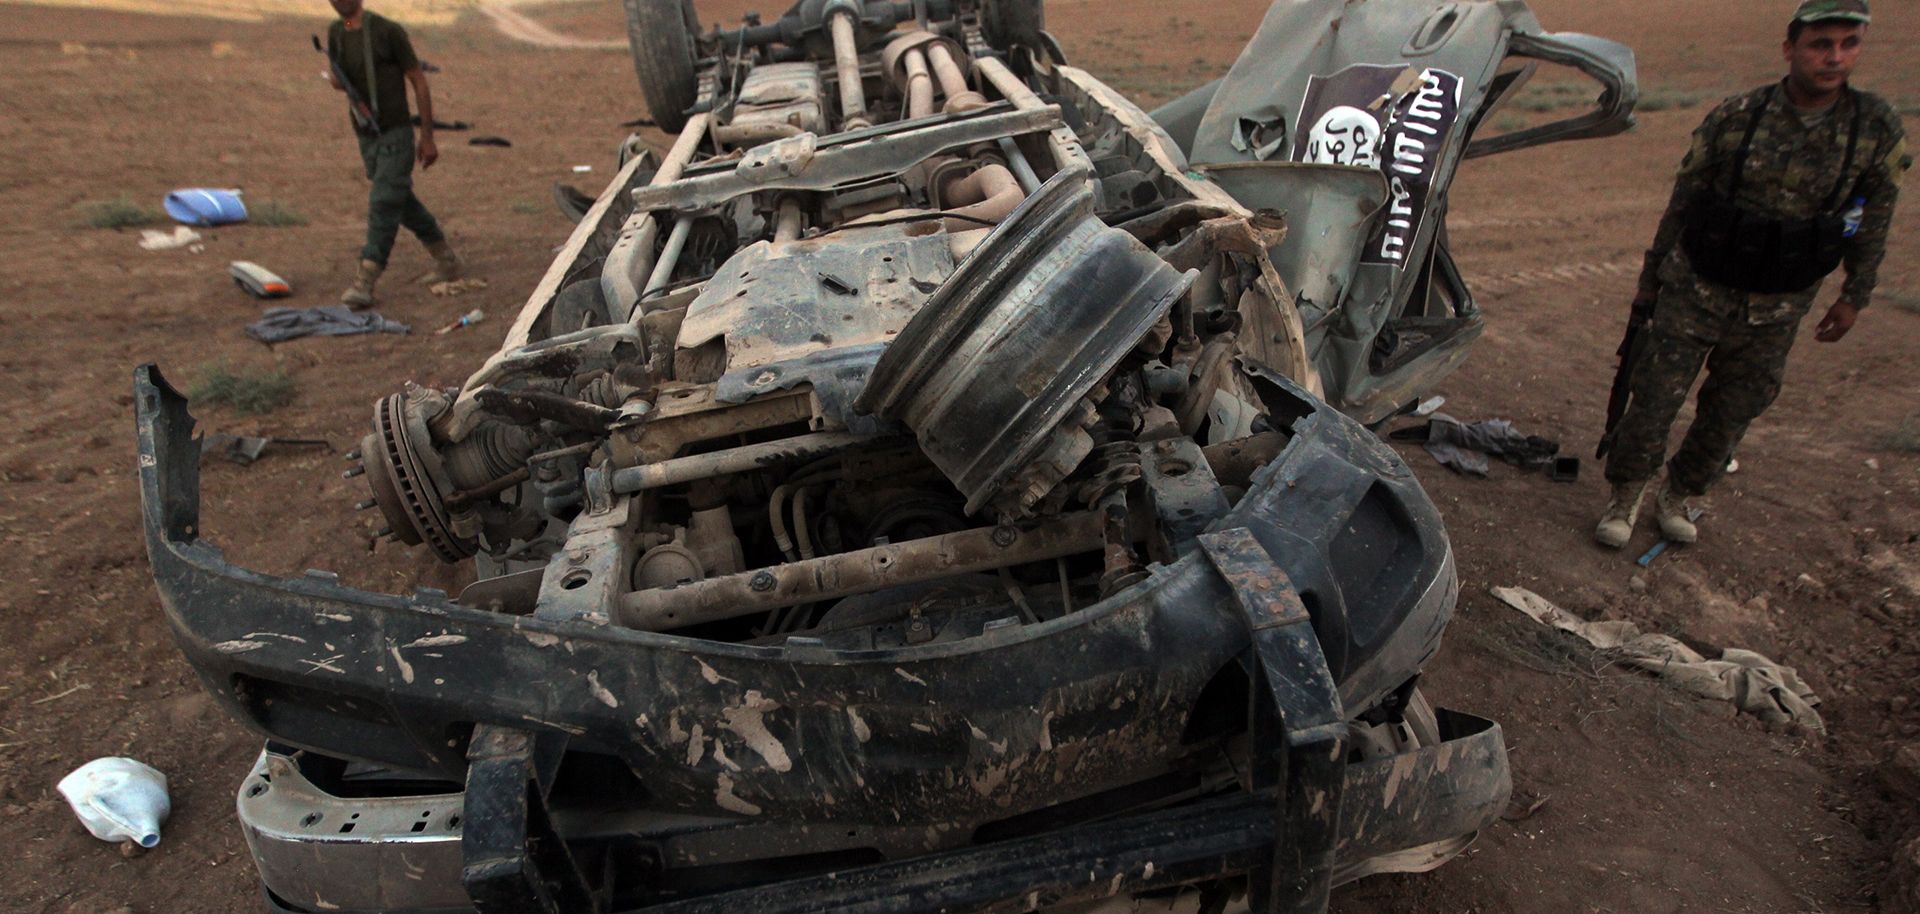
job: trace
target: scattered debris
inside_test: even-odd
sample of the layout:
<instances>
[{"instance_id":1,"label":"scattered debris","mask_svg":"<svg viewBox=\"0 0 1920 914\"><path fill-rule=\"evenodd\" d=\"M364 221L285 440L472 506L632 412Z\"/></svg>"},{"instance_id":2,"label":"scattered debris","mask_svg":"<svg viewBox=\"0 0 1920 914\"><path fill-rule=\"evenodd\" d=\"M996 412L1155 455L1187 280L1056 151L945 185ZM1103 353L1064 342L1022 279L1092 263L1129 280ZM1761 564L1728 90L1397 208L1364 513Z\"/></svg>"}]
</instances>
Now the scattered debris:
<instances>
[{"instance_id":1,"label":"scattered debris","mask_svg":"<svg viewBox=\"0 0 1920 914\"><path fill-rule=\"evenodd\" d=\"M1548 478L1553 481L1570 483L1578 480L1581 464L1580 457L1560 456L1554 458L1548 468Z\"/></svg>"},{"instance_id":2,"label":"scattered debris","mask_svg":"<svg viewBox=\"0 0 1920 914\"><path fill-rule=\"evenodd\" d=\"M554 182L553 191L556 204L563 214L573 223L579 223L595 203L595 198L570 185Z\"/></svg>"},{"instance_id":3,"label":"scattered debris","mask_svg":"<svg viewBox=\"0 0 1920 914\"><path fill-rule=\"evenodd\" d=\"M484 312L478 308L463 315L456 320L436 330L436 335L444 335L454 330L477 323L485 318Z\"/></svg>"},{"instance_id":4,"label":"scattered debris","mask_svg":"<svg viewBox=\"0 0 1920 914\"><path fill-rule=\"evenodd\" d=\"M571 168L574 173L589 173L593 171L593 165L576 165Z\"/></svg>"},{"instance_id":5,"label":"scattered debris","mask_svg":"<svg viewBox=\"0 0 1920 914\"><path fill-rule=\"evenodd\" d=\"M160 827L171 812L166 776L150 766L130 758L105 757L91 761L70 773L58 782L57 788L90 833L101 840L134 843L143 848L152 848L160 842Z\"/></svg>"},{"instance_id":6,"label":"scattered debris","mask_svg":"<svg viewBox=\"0 0 1920 914\"><path fill-rule=\"evenodd\" d=\"M1437 395L1417 404L1411 414L1416 417L1427 417L1436 412L1446 401L1446 397Z\"/></svg>"},{"instance_id":7,"label":"scattered debris","mask_svg":"<svg viewBox=\"0 0 1920 914\"><path fill-rule=\"evenodd\" d=\"M264 311L261 319L247 326L247 335L263 343L275 343L307 336L339 336L380 332L403 334L411 332L409 325L386 319L375 311L357 312L343 305L306 308L271 308Z\"/></svg>"},{"instance_id":8,"label":"scattered debris","mask_svg":"<svg viewBox=\"0 0 1920 914\"><path fill-rule=\"evenodd\" d=\"M1655 675L1694 695L1734 703L1739 709L1769 723L1798 725L1824 735L1824 722L1815 707L1820 701L1794 670L1757 653L1737 648L1723 648L1718 659L1710 660L1672 636L1643 632L1629 621L1583 621L1531 591L1515 587L1495 587L1490 590L1501 601L1538 622L1578 636L1597 649L1612 652L1623 664Z\"/></svg>"},{"instance_id":9,"label":"scattered debris","mask_svg":"<svg viewBox=\"0 0 1920 914\"><path fill-rule=\"evenodd\" d=\"M201 458L203 462L210 456L217 455L242 466L247 466L259 459L270 446L313 447L332 450L331 443L323 439L281 438L265 436L244 436L216 433L201 437Z\"/></svg>"},{"instance_id":10,"label":"scattered debris","mask_svg":"<svg viewBox=\"0 0 1920 914\"><path fill-rule=\"evenodd\" d=\"M191 226L208 227L247 221L248 215L238 189L187 188L168 193L163 201L163 207L169 216L178 222Z\"/></svg>"},{"instance_id":11,"label":"scattered debris","mask_svg":"<svg viewBox=\"0 0 1920 914\"><path fill-rule=\"evenodd\" d=\"M1519 822L1530 818L1544 807L1550 800L1549 796L1535 796L1516 789L1513 794L1506 809L1501 815L1502 820L1509 822Z\"/></svg>"},{"instance_id":12,"label":"scattered debris","mask_svg":"<svg viewBox=\"0 0 1920 914\"><path fill-rule=\"evenodd\" d=\"M502 137L490 135L471 137L467 143L472 146L486 146L508 148L512 146L510 141Z\"/></svg>"},{"instance_id":13,"label":"scattered debris","mask_svg":"<svg viewBox=\"0 0 1920 914\"><path fill-rule=\"evenodd\" d=\"M230 264L229 273L238 287L249 294L259 298L277 298L286 297L292 294L290 285L279 276L251 261L235 261Z\"/></svg>"},{"instance_id":14,"label":"scattered debris","mask_svg":"<svg viewBox=\"0 0 1920 914\"><path fill-rule=\"evenodd\" d=\"M1649 567L1651 563L1671 547L1678 544L1663 537L1636 560L1636 564L1643 568ZM1703 508L1695 507L1689 509L1687 515L1689 522L1696 522L1705 512Z\"/></svg>"},{"instance_id":15,"label":"scattered debris","mask_svg":"<svg viewBox=\"0 0 1920 914\"><path fill-rule=\"evenodd\" d=\"M33 700L31 703L35 705L47 704L83 690L89 689L90 685L81 683L59 692Z\"/></svg>"},{"instance_id":16,"label":"scattered debris","mask_svg":"<svg viewBox=\"0 0 1920 914\"><path fill-rule=\"evenodd\" d=\"M1489 470L1489 454L1526 469L1548 465L1559 452L1559 443L1551 439L1521 433L1507 419L1489 419L1466 424L1445 414L1433 413L1425 425L1397 429L1389 434L1391 440L1424 442L1425 448L1441 464L1464 474L1485 477Z\"/></svg>"},{"instance_id":17,"label":"scattered debris","mask_svg":"<svg viewBox=\"0 0 1920 914\"><path fill-rule=\"evenodd\" d=\"M202 240L202 235L190 228L183 225L175 227L171 233L154 230L143 230L139 245L142 249L150 251L159 251L179 249L195 245Z\"/></svg>"},{"instance_id":18,"label":"scattered debris","mask_svg":"<svg viewBox=\"0 0 1920 914\"><path fill-rule=\"evenodd\" d=\"M434 283L429 286L429 290L433 295L441 297L456 297L464 292L488 288L485 279L475 278L467 278Z\"/></svg>"}]
</instances>

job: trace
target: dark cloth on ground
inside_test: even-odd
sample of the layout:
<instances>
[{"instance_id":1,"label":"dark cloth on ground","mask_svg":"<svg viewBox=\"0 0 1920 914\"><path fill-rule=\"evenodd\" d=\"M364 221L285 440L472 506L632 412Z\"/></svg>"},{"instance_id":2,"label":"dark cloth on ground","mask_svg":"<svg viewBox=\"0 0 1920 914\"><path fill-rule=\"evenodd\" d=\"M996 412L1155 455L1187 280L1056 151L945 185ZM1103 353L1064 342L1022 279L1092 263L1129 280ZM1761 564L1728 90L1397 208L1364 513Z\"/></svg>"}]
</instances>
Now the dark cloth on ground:
<instances>
[{"instance_id":1,"label":"dark cloth on ground","mask_svg":"<svg viewBox=\"0 0 1920 914\"><path fill-rule=\"evenodd\" d=\"M1558 441L1520 432L1508 419L1493 419L1464 423L1445 414L1436 413L1430 417L1426 425L1399 429L1389 435L1396 440L1421 441L1430 455L1443 465L1467 475L1486 476L1490 468L1489 454L1527 470L1550 464L1560 449Z\"/></svg>"},{"instance_id":2,"label":"dark cloth on ground","mask_svg":"<svg viewBox=\"0 0 1920 914\"><path fill-rule=\"evenodd\" d=\"M264 343L275 343L307 336L339 336L379 332L405 334L410 332L410 325L389 320L374 312L356 312L343 305L310 308L271 308L264 311L260 320L246 327L247 336Z\"/></svg>"}]
</instances>

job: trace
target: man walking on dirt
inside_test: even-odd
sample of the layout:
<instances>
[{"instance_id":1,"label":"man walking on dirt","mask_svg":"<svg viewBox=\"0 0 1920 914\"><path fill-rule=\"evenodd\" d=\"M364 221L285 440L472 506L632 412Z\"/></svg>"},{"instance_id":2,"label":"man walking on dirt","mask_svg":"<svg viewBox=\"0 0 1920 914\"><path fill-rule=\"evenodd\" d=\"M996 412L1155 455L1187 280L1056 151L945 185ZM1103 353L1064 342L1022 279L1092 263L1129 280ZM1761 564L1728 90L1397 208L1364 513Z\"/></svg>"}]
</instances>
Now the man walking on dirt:
<instances>
[{"instance_id":1,"label":"man walking on dirt","mask_svg":"<svg viewBox=\"0 0 1920 914\"><path fill-rule=\"evenodd\" d=\"M1714 109L1695 132L1644 266L1633 307L1637 321L1652 311L1632 374L1630 405L1613 431L1606 476L1613 485L1612 499L1595 530L1596 541L1617 549L1629 540L1642 502L1663 460L1671 425L1704 361L1708 374L1698 394L1695 419L1671 460L1654 506L1665 539L1691 543L1698 536L1688 499L1702 495L1724 472L1742 435L1778 394L1788 352L1824 277L1844 262L1846 282L1814 332L1820 342L1840 341L1869 303L1903 172L1909 165L1900 117L1883 99L1848 85L1871 21L1866 0L1804 0L1794 12L1782 50L1789 71L1782 81L1729 98Z\"/></svg>"},{"instance_id":2,"label":"man walking on dirt","mask_svg":"<svg viewBox=\"0 0 1920 914\"><path fill-rule=\"evenodd\" d=\"M459 278L463 264L448 243L438 222L412 191L412 170L416 159L424 170L437 161L430 87L405 30L397 23L364 9L363 0L329 0L339 17L328 30L327 55L336 65L329 73L335 88L348 94L365 173L371 182L367 234L354 283L342 294L341 303L357 309L374 304L374 285L385 269L399 228L404 225L425 245L436 266L422 281L441 282ZM418 143L414 137L404 84L412 84L420 121Z\"/></svg>"}]
</instances>

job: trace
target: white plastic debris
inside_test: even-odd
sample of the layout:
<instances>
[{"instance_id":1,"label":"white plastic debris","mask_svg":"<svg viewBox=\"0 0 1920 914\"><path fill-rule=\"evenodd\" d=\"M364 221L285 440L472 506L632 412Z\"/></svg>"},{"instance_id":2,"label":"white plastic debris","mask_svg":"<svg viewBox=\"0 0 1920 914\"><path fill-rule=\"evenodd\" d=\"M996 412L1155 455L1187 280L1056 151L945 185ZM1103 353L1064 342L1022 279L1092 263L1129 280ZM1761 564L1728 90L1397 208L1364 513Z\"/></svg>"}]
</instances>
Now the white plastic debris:
<instances>
[{"instance_id":1,"label":"white plastic debris","mask_svg":"<svg viewBox=\"0 0 1920 914\"><path fill-rule=\"evenodd\" d=\"M593 167L590 165L576 165L571 168L574 173L589 173L593 171Z\"/></svg>"},{"instance_id":2,"label":"white plastic debris","mask_svg":"<svg viewBox=\"0 0 1920 914\"><path fill-rule=\"evenodd\" d=\"M203 238L199 233L186 226L176 226L171 233L153 230L143 230L139 245L143 250L154 251L172 250L196 245Z\"/></svg>"},{"instance_id":3,"label":"white plastic debris","mask_svg":"<svg viewBox=\"0 0 1920 914\"><path fill-rule=\"evenodd\" d=\"M1420 403L1413 411L1413 415L1417 417L1429 416L1439 409L1446 401L1446 397L1436 395Z\"/></svg>"},{"instance_id":4,"label":"white plastic debris","mask_svg":"<svg viewBox=\"0 0 1920 914\"><path fill-rule=\"evenodd\" d=\"M63 777L56 787L89 832L101 840L117 842L131 841L143 848L152 848L160 842L160 827L171 812L166 777L161 772L139 761L121 757L104 757L89 762Z\"/></svg>"}]
</instances>

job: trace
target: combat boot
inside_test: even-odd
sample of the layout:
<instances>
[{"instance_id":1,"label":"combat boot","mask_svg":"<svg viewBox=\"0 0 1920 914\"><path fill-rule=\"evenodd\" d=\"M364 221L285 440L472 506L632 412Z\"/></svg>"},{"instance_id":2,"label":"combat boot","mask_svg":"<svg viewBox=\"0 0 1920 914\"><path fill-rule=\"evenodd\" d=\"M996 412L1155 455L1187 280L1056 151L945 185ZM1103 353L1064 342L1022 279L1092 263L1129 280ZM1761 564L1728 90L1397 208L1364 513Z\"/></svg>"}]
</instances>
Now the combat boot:
<instances>
[{"instance_id":1,"label":"combat boot","mask_svg":"<svg viewBox=\"0 0 1920 914\"><path fill-rule=\"evenodd\" d=\"M1631 537L1646 492L1650 485L1650 481L1614 483L1611 499L1594 532L1595 541L1609 548L1618 549L1625 545Z\"/></svg>"},{"instance_id":2,"label":"combat boot","mask_svg":"<svg viewBox=\"0 0 1920 914\"><path fill-rule=\"evenodd\" d=\"M354 283L341 295L340 302L354 310L360 310L371 307L375 303L374 292L375 285L384 270L384 265L374 261L364 259L359 262L358 269Z\"/></svg>"},{"instance_id":3,"label":"combat boot","mask_svg":"<svg viewBox=\"0 0 1920 914\"><path fill-rule=\"evenodd\" d=\"M1698 530L1690 515L1692 508L1688 496L1675 491L1670 482L1662 486L1656 498L1656 517L1664 539L1677 543L1692 543L1697 540Z\"/></svg>"},{"instance_id":4,"label":"combat boot","mask_svg":"<svg viewBox=\"0 0 1920 914\"><path fill-rule=\"evenodd\" d=\"M419 282L434 284L453 281L462 277L464 270L464 263L446 240L444 239L425 245L435 263L434 268L419 278Z\"/></svg>"}]
</instances>

